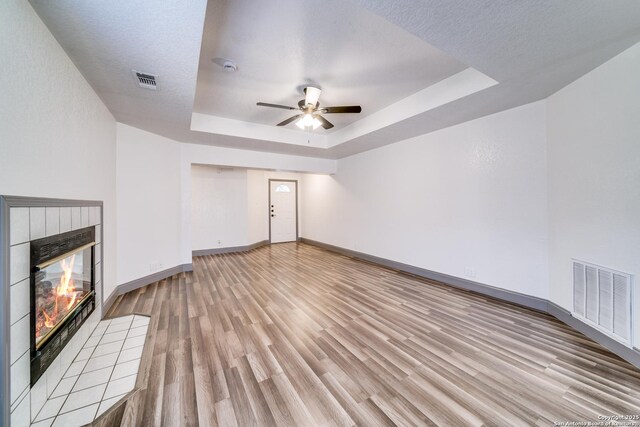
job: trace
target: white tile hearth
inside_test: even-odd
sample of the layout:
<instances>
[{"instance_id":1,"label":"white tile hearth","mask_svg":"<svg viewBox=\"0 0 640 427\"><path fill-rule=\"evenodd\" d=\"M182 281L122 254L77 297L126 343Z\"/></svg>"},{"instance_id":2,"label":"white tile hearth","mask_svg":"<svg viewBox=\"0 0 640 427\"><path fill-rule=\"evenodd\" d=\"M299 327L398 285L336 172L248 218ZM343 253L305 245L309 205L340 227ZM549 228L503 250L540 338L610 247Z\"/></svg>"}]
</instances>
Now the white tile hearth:
<instances>
[{"instance_id":1,"label":"white tile hearth","mask_svg":"<svg viewBox=\"0 0 640 427\"><path fill-rule=\"evenodd\" d=\"M77 381L78 375L67 378L63 378L58 384L51 396L52 398L61 396L69 394Z\"/></svg>"},{"instance_id":2,"label":"white tile hearth","mask_svg":"<svg viewBox=\"0 0 640 427\"><path fill-rule=\"evenodd\" d=\"M111 379L114 380L129 376L134 375L138 372L140 361L140 359L136 359L127 362L123 362L116 365L111 376Z\"/></svg>"},{"instance_id":3,"label":"white tile hearth","mask_svg":"<svg viewBox=\"0 0 640 427\"><path fill-rule=\"evenodd\" d=\"M132 323L131 327L132 329L148 325L150 320L149 317L137 316Z\"/></svg>"},{"instance_id":4,"label":"white tile hearth","mask_svg":"<svg viewBox=\"0 0 640 427\"><path fill-rule=\"evenodd\" d=\"M64 378L76 377L80 375L82 372L88 361L88 359L86 359L82 360L74 361L70 367L68 368L63 377Z\"/></svg>"},{"instance_id":5,"label":"white tile hearth","mask_svg":"<svg viewBox=\"0 0 640 427\"><path fill-rule=\"evenodd\" d=\"M80 426L91 422L115 404L135 387L138 372L149 322L149 318L145 316L132 315L101 321L87 339L82 347L57 384L53 393L35 417L31 426Z\"/></svg>"},{"instance_id":6,"label":"white tile hearth","mask_svg":"<svg viewBox=\"0 0 640 427\"><path fill-rule=\"evenodd\" d=\"M78 354L75 360L78 361L86 360L90 358L95 348L95 346L89 346L91 347L86 347L81 350Z\"/></svg>"},{"instance_id":7,"label":"white tile hearth","mask_svg":"<svg viewBox=\"0 0 640 427\"><path fill-rule=\"evenodd\" d=\"M106 381L105 383L79 391L70 393L63 406L60 410L60 414L70 412L96 403L101 401L107 387Z\"/></svg>"},{"instance_id":8,"label":"white tile hearth","mask_svg":"<svg viewBox=\"0 0 640 427\"><path fill-rule=\"evenodd\" d=\"M131 322L127 322L129 323L125 323L113 324L108 327L105 333L107 335L116 332L117 332L130 329Z\"/></svg>"},{"instance_id":9,"label":"white tile hearth","mask_svg":"<svg viewBox=\"0 0 640 427\"><path fill-rule=\"evenodd\" d=\"M49 418L55 417L59 412L67 397L67 395L48 399L43 407L38 414L34 421L40 421Z\"/></svg>"},{"instance_id":10,"label":"white tile hearth","mask_svg":"<svg viewBox=\"0 0 640 427\"><path fill-rule=\"evenodd\" d=\"M108 343L99 345L94 348L93 358L99 355L107 355L112 353L116 353L122 350L122 345L123 345L121 341L116 341Z\"/></svg>"},{"instance_id":11,"label":"white tile hearth","mask_svg":"<svg viewBox=\"0 0 640 427\"><path fill-rule=\"evenodd\" d=\"M127 394L123 394L109 399L104 399L100 405L96 418L100 416L126 395Z\"/></svg>"},{"instance_id":12,"label":"white tile hearth","mask_svg":"<svg viewBox=\"0 0 640 427\"><path fill-rule=\"evenodd\" d=\"M134 389L137 375L131 375L119 379L110 381L108 385L104 395L104 399L112 398L119 395L126 393Z\"/></svg>"},{"instance_id":13,"label":"white tile hearth","mask_svg":"<svg viewBox=\"0 0 640 427\"><path fill-rule=\"evenodd\" d=\"M144 326L140 327L136 327L131 329L129 337L135 337L143 335L147 334L146 333L146 327Z\"/></svg>"},{"instance_id":14,"label":"white tile hearth","mask_svg":"<svg viewBox=\"0 0 640 427\"><path fill-rule=\"evenodd\" d=\"M112 353L112 354L92 356L88 361L83 371L85 373L96 371L110 366L113 367L116 363L118 357L118 353Z\"/></svg>"},{"instance_id":15,"label":"white tile hearth","mask_svg":"<svg viewBox=\"0 0 640 427\"><path fill-rule=\"evenodd\" d=\"M109 381L112 376L113 371L113 367L107 367L98 370L82 374L78 377L76 382L72 390L74 392L79 391L93 387L101 384L105 384Z\"/></svg>"},{"instance_id":16,"label":"white tile hearth","mask_svg":"<svg viewBox=\"0 0 640 427\"><path fill-rule=\"evenodd\" d=\"M97 403L92 405L81 408L77 410L61 414L55 418L52 427L59 427L82 426L91 422L95 419L97 410L100 405Z\"/></svg>"},{"instance_id":17,"label":"white tile hearth","mask_svg":"<svg viewBox=\"0 0 640 427\"><path fill-rule=\"evenodd\" d=\"M145 338L146 332L145 335L143 335L132 337L128 337L125 341L123 346L123 350L143 345L146 337Z\"/></svg>"},{"instance_id":18,"label":"white tile hearth","mask_svg":"<svg viewBox=\"0 0 640 427\"><path fill-rule=\"evenodd\" d=\"M98 344L101 345L107 344L111 342L118 341L125 339L127 335L128 331L129 330L122 330L124 331L120 331L111 333L105 333Z\"/></svg>"}]
</instances>

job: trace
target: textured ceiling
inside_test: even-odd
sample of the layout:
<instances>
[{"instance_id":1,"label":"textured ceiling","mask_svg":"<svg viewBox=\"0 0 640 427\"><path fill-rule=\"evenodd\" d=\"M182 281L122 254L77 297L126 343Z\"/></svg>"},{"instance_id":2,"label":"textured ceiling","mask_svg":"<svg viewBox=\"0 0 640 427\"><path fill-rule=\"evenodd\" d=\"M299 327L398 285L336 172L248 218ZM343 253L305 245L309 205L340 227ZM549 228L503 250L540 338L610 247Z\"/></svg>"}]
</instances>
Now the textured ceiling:
<instances>
[{"instance_id":1,"label":"textured ceiling","mask_svg":"<svg viewBox=\"0 0 640 427\"><path fill-rule=\"evenodd\" d=\"M329 158L342 157L544 98L640 40L640 1L634 0L603 1L599 0L353 0L317 2L310 0L230 1L181 0L116 2L63 0L31 0L32 5L118 121L180 141ZM257 109L255 102L293 103L300 98L297 91L308 80L323 86L322 104L359 103L365 111L352 124L353 116L336 119L335 133L308 133L269 125L287 117L288 111ZM159 74L160 91L154 92L136 87L130 69ZM238 62L238 73L224 75L210 59L225 56ZM428 95L437 93L441 102L433 104ZM442 89L450 88L457 96L443 96ZM471 69L450 77L465 66ZM470 78L460 84L460 76Z\"/></svg>"},{"instance_id":2,"label":"textured ceiling","mask_svg":"<svg viewBox=\"0 0 640 427\"><path fill-rule=\"evenodd\" d=\"M303 97L301 89L306 83L322 87L320 102L322 106L345 105L362 105L362 114L326 115L336 128L321 133L330 133L460 71L467 67L447 56L415 36L375 14L342 0L328 0L321 3L311 1L289 0L260 1L237 0L225 2L212 1L208 4L204 29L194 108L195 112L256 123L273 125L297 113L255 106L257 101L295 106ZM232 59L240 68L234 74L224 71L218 58Z\"/></svg>"}]
</instances>

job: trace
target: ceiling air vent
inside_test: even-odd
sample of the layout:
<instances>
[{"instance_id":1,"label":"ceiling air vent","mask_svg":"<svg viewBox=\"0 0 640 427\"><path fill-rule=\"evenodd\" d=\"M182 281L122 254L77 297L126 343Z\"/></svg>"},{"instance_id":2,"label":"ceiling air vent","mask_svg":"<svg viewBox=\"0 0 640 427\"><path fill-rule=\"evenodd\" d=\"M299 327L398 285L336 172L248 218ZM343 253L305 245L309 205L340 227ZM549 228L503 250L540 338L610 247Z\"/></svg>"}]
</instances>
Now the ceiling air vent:
<instances>
[{"instance_id":1,"label":"ceiling air vent","mask_svg":"<svg viewBox=\"0 0 640 427\"><path fill-rule=\"evenodd\" d=\"M137 70L131 70L138 83L139 87L152 90L157 90L157 75L146 73L135 71Z\"/></svg>"}]
</instances>

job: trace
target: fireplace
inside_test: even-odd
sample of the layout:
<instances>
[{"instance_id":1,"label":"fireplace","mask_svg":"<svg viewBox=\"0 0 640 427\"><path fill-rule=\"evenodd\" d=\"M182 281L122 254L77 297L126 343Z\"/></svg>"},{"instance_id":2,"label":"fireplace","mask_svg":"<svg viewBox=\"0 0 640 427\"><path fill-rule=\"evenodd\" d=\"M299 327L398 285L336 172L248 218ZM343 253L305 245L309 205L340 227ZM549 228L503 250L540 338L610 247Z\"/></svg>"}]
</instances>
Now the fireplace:
<instances>
[{"instance_id":1,"label":"fireplace","mask_svg":"<svg viewBox=\"0 0 640 427\"><path fill-rule=\"evenodd\" d=\"M33 386L46 369L93 311L95 307L95 280L94 265L95 227L88 227L82 229L31 241L31 276L31 385Z\"/></svg>"}]
</instances>

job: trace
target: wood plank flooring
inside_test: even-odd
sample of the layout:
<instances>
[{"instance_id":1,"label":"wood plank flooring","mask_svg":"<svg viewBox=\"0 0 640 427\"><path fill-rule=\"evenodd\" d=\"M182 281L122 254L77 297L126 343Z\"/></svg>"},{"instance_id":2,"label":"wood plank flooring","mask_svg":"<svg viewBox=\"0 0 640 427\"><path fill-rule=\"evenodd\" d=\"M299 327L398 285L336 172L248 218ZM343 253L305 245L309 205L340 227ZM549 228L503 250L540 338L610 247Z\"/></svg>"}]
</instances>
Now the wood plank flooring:
<instances>
[{"instance_id":1,"label":"wood plank flooring","mask_svg":"<svg viewBox=\"0 0 640 427\"><path fill-rule=\"evenodd\" d=\"M194 258L194 272L178 275L118 297L108 316L142 313L152 316L138 382L140 389L129 398L124 411L122 425L163 426L302 426L479 425L504 426L553 425L554 421L598 420L598 415L640 414L640 371L587 338L545 314L361 262L308 245L291 243L264 247L245 253Z\"/></svg>"}]
</instances>

